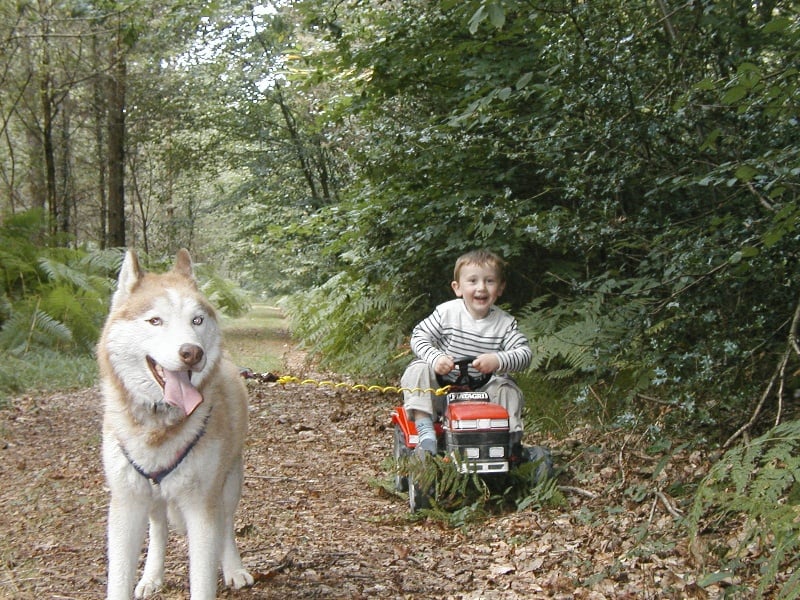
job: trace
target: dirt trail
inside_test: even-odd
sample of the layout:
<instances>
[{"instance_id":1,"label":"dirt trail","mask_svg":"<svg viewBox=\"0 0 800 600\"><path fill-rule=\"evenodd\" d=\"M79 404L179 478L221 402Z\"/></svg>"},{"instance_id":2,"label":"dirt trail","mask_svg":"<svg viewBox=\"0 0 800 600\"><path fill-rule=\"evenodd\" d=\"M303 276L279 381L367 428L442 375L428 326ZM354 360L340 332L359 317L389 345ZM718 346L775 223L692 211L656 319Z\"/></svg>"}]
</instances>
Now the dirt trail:
<instances>
[{"instance_id":1,"label":"dirt trail","mask_svg":"<svg viewBox=\"0 0 800 600\"><path fill-rule=\"evenodd\" d=\"M335 598L440 598L465 599L560 598L668 598L715 597L720 587L698 588L685 542L665 504L646 492L655 459L638 458L631 439L596 438L588 429L553 445L557 459L565 469L561 482L587 493L567 493L567 507L502 515L456 530L435 521L409 519L405 500L387 494L371 482L387 476L384 459L392 452L389 412L397 396L250 381L251 420L245 460L245 489L237 520L237 534L245 565L256 575L256 586L239 592L223 591L220 597L250 599ZM0 599L102 599L105 585L105 515L107 499L99 457L101 405L97 389L77 393L19 399L0 413ZM171 537L165 587L158 599L188 598L185 540ZM669 461L661 472L670 477L691 477L692 456ZM635 500L625 489L642 486ZM620 449L627 444L624 463Z\"/></svg>"}]
</instances>

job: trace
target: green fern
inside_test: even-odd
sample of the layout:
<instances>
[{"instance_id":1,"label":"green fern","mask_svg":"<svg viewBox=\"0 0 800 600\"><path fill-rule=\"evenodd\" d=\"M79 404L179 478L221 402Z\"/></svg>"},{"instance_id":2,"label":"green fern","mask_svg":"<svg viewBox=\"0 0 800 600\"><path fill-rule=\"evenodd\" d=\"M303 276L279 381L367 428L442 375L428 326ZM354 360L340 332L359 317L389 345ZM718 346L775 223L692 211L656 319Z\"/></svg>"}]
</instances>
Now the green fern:
<instances>
[{"instance_id":1,"label":"green fern","mask_svg":"<svg viewBox=\"0 0 800 600\"><path fill-rule=\"evenodd\" d=\"M647 298L637 298L622 294L613 296L606 293L596 292L569 302L547 306L548 297L540 298L534 303L528 305L520 314L520 325L528 335L535 352L531 369L545 369L562 364L562 369L573 374L595 370L614 364L619 358L623 349L631 344L631 339L640 334L635 324L640 321L641 314L648 304Z\"/></svg>"},{"instance_id":2,"label":"green fern","mask_svg":"<svg viewBox=\"0 0 800 600\"><path fill-rule=\"evenodd\" d=\"M341 272L323 284L283 300L282 307L290 317L294 337L301 340L305 349L318 358L323 366L354 374L382 377L399 371L399 362L407 362L408 358L398 350L406 338L410 313L418 299L399 298L393 285L387 282L371 284L365 279L347 272Z\"/></svg>"},{"instance_id":3,"label":"green fern","mask_svg":"<svg viewBox=\"0 0 800 600\"><path fill-rule=\"evenodd\" d=\"M633 398L651 385L655 371L645 352L652 335L648 330L649 314L653 300L650 296L654 282L647 279L618 280L607 277L599 278L577 290L574 298L568 301L546 296L538 298L519 313L520 326L529 338L533 352L533 359L529 371L542 373L547 379L572 388L566 391L566 397L584 397L587 389L593 389L592 403L586 404L586 410L597 412L590 417L605 422L614 418L629 405ZM668 326L661 323L655 331Z\"/></svg>"},{"instance_id":4,"label":"green fern","mask_svg":"<svg viewBox=\"0 0 800 600\"><path fill-rule=\"evenodd\" d=\"M35 347L57 348L61 345L68 344L72 339L72 332L65 324L46 313L37 309L16 311L0 332L0 347L17 356L22 356Z\"/></svg>"},{"instance_id":5,"label":"green fern","mask_svg":"<svg viewBox=\"0 0 800 600\"><path fill-rule=\"evenodd\" d=\"M107 300L121 256L119 251L90 252L80 249L46 245L48 240L43 235L43 219L39 210L10 216L0 227L0 281L2 296L0 315L0 348L21 355L39 349L56 349L69 352L88 353L93 349L108 305Z\"/></svg>"},{"instance_id":6,"label":"green fern","mask_svg":"<svg viewBox=\"0 0 800 600\"><path fill-rule=\"evenodd\" d=\"M225 314L234 318L241 316L247 312L251 306L248 294L233 282L222 277L207 266L202 265L196 268L201 290L213 305Z\"/></svg>"},{"instance_id":7,"label":"green fern","mask_svg":"<svg viewBox=\"0 0 800 600\"><path fill-rule=\"evenodd\" d=\"M431 509L425 511L426 516L458 526L468 522L478 521L487 515L507 510L524 510L549 506L564 506L566 501L557 484L557 477L542 477L538 462L525 463L504 475L481 476L464 469L465 459L457 455L429 457L427 461L420 461L413 457L404 457L396 463L390 460L388 467L389 472L412 477L420 488L432 490ZM387 483L382 488L392 492L392 487Z\"/></svg>"},{"instance_id":8,"label":"green fern","mask_svg":"<svg viewBox=\"0 0 800 600\"><path fill-rule=\"evenodd\" d=\"M434 456L425 461L420 461L413 458L408 459L400 469L411 475L418 486L422 489L433 489L432 502L435 509L446 512L450 512L479 503L485 506L490 499L491 495L484 479L473 473L462 473L459 466L463 464L463 460L456 456Z\"/></svg>"},{"instance_id":9,"label":"green fern","mask_svg":"<svg viewBox=\"0 0 800 600\"><path fill-rule=\"evenodd\" d=\"M79 289L93 289L93 283L90 278L90 274L85 271L75 268L67 262L60 262L47 256L38 258L38 267L46 276L48 281L55 283L65 283Z\"/></svg>"},{"instance_id":10,"label":"green fern","mask_svg":"<svg viewBox=\"0 0 800 600\"><path fill-rule=\"evenodd\" d=\"M790 421L745 444L729 450L711 470L698 489L691 512L687 521L692 538L696 539L706 530L720 529L730 531L729 539L736 539L736 546L724 559L723 569L731 571L748 568L748 562L741 560L749 554L760 557L752 562L760 569L761 577L757 597L773 596L776 587L780 598L800 598L800 588L796 584L800 561L800 452L800 421ZM788 582L782 582L782 574L792 575Z\"/></svg>"}]
</instances>

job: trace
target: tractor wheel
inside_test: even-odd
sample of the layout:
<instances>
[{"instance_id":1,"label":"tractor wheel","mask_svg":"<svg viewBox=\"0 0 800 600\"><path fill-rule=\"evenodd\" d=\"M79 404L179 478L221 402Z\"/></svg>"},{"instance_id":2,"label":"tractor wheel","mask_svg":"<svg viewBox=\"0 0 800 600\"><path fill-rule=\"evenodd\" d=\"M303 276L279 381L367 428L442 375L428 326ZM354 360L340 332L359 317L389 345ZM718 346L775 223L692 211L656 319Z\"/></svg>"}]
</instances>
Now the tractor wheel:
<instances>
[{"instance_id":1,"label":"tractor wheel","mask_svg":"<svg viewBox=\"0 0 800 600\"><path fill-rule=\"evenodd\" d=\"M410 455L410 451L405 443L405 437L399 426L395 426L394 431L394 437L393 452L395 472L394 481L395 490L399 492L404 492L408 490L408 477L402 474L401 469L405 470L408 467L404 464L404 460Z\"/></svg>"},{"instance_id":2,"label":"tractor wheel","mask_svg":"<svg viewBox=\"0 0 800 600\"><path fill-rule=\"evenodd\" d=\"M415 483L413 475L409 473L408 480L408 486L409 506L412 513L425 509L430 508L430 494L420 488L421 487Z\"/></svg>"},{"instance_id":3,"label":"tractor wheel","mask_svg":"<svg viewBox=\"0 0 800 600\"><path fill-rule=\"evenodd\" d=\"M524 449L525 462L532 463L536 463L536 468L535 481L538 483L553 477L555 472L552 456L550 452L546 447L540 446L532 446Z\"/></svg>"}]
</instances>

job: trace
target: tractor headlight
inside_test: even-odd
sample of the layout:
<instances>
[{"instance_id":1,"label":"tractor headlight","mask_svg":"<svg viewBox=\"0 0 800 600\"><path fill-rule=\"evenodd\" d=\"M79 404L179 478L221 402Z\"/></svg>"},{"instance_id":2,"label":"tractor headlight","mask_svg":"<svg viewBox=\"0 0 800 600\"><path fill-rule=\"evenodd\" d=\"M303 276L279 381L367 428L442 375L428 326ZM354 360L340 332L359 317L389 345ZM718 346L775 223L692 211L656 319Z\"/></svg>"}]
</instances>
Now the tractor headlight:
<instances>
[{"instance_id":1,"label":"tractor headlight","mask_svg":"<svg viewBox=\"0 0 800 600\"><path fill-rule=\"evenodd\" d=\"M457 420L453 422L454 429L478 429L478 420Z\"/></svg>"},{"instance_id":2,"label":"tractor headlight","mask_svg":"<svg viewBox=\"0 0 800 600\"><path fill-rule=\"evenodd\" d=\"M503 458L505 455L505 449L502 445L498 447L489 447L489 456L492 458Z\"/></svg>"},{"instance_id":3,"label":"tractor headlight","mask_svg":"<svg viewBox=\"0 0 800 600\"><path fill-rule=\"evenodd\" d=\"M480 450L481 449L477 448L467 447L469 448L465 448L465 455L467 459L476 459L480 458Z\"/></svg>"},{"instance_id":4,"label":"tractor headlight","mask_svg":"<svg viewBox=\"0 0 800 600\"><path fill-rule=\"evenodd\" d=\"M507 419L492 419L491 422L491 428L508 428L509 426L509 420Z\"/></svg>"}]
</instances>

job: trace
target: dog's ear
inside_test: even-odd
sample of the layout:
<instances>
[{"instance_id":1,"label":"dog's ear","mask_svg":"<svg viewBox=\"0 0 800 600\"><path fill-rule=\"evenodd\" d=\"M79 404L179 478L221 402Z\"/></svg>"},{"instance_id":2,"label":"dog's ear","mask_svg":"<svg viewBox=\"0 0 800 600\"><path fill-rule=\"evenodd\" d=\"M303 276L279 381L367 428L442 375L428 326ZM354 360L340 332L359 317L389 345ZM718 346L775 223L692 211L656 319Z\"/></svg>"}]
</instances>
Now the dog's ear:
<instances>
[{"instance_id":1,"label":"dog's ear","mask_svg":"<svg viewBox=\"0 0 800 600\"><path fill-rule=\"evenodd\" d=\"M121 269L119 274L117 288L112 298L111 306L112 310L126 300L130 295L133 289L143 275L135 250L128 250L123 261Z\"/></svg>"},{"instance_id":2,"label":"dog's ear","mask_svg":"<svg viewBox=\"0 0 800 600\"><path fill-rule=\"evenodd\" d=\"M173 269L174 272L194 282L195 282L195 279L191 257L187 249L183 248L178 251Z\"/></svg>"}]
</instances>

